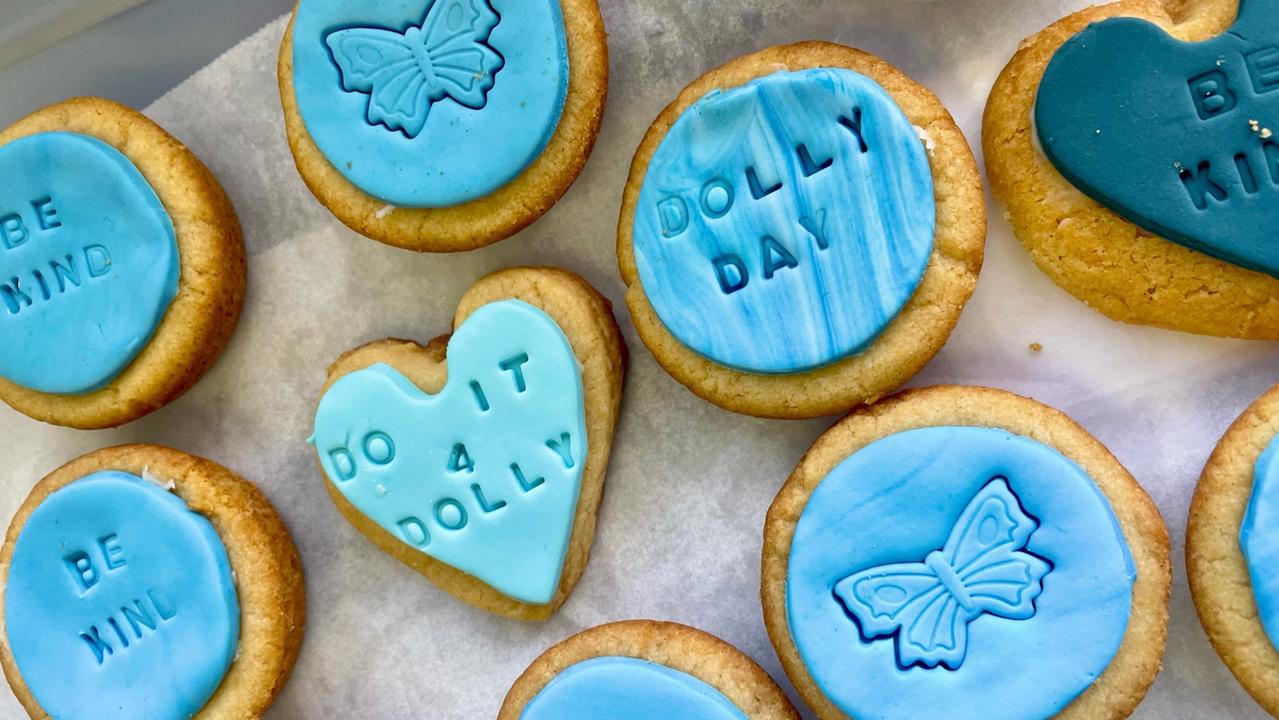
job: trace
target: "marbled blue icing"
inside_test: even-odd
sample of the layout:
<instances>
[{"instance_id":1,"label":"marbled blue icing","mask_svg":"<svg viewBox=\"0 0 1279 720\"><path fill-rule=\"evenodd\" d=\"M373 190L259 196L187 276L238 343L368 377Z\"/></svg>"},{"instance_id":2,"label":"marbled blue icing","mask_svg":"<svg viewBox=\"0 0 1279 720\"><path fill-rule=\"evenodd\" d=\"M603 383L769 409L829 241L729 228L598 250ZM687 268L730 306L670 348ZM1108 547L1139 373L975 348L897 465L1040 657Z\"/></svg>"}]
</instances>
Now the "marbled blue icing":
<instances>
[{"instance_id":1,"label":"marbled blue icing","mask_svg":"<svg viewBox=\"0 0 1279 720\"><path fill-rule=\"evenodd\" d=\"M124 154L97 139L76 134L57 132L26 136L0 147L0 348L0 377L39 392L66 394L88 392L106 385L127 367L150 340L177 292L180 261L172 222L153 189Z\"/></svg>"},{"instance_id":2,"label":"marbled blue icing","mask_svg":"<svg viewBox=\"0 0 1279 720\"><path fill-rule=\"evenodd\" d=\"M605 656L582 661L567 668L554 677L526 706L520 716L521 720L580 720L586 718L617 720L653 720L659 718L678 718L682 720L746 720L746 715L714 687L686 673L655 663L627 657Z\"/></svg>"},{"instance_id":3,"label":"marbled blue icing","mask_svg":"<svg viewBox=\"0 0 1279 720\"><path fill-rule=\"evenodd\" d=\"M814 69L769 75L730 90L710 92L687 109L669 130L648 165L634 217L634 250L642 287L664 325L684 344L714 362L759 374L804 372L860 352L878 336L912 296L928 264L934 237L933 183L928 159L915 129L889 95L869 78L845 69Z\"/></svg>"},{"instance_id":4,"label":"marbled blue icing","mask_svg":"<svg viewBox=\"0 0 1279 720\"><path fill-rule=\"evenodd\" d=\"M390 0L374 3L357 0L302 0L296 12L293 33L293 82L299 110L310 136L337 171L361 190L394 205L408 207L449 207L482 197L509 183L539 156L556 129L567 94L569 69L564 22L559 0Z\"/></svg>"},{"instance_id":5,"label":"marbled blue icing","mask_svg":"<svg viewBox=\"0 0 1279 720\"><path fill-rule=\"evenodd\" d=\"M545 312L519 301L509 300L482 306L460 326L447 344L448 382L437 395L427 395L395 369L380 363L340 378L324 395L317 410L312 441L329 480L357 509L408 545L473 576L514 599L531 604L547 604L556 592L575 516L587 446L583 390L579 362L562 330Z\"/></svg>"},{"instance_id":6,"label":"marbled blue icing","mask_svg":"<svg viewBox=\"0 0 1279 720\"><path fill-rule=\"evenodd\" d=\"M1249 570L1253 594L1264 629L1272 644L1279 649L1279 572L1275 572L1279 565L1279 437L1273 439L1260 456L1255 466L1253 488L1239 532L1239 542Z\"/></svg>"},{"instance_id":7,"label":"marbled blue icing","mask_svg":"<svg viewBox=\"0 0 1279 720\"><path fill-rule=\"evenodd\" d=\"M1078 466L1047 445L994 428L934 427L893 434L868 445L839 464L816 487L797 523L790 550L786 596L790 632L804 662L821 691L851 717L1042 720L1064 708L1099 676L1117 652L1128 623L1136 571L1119 525L1105 496ZM1031 590L1019 615L986 613L966 620L966 651L958 661L909 664L901 661L899 641L864 627L844 607L849 580L880 566L920 562L950 543L967 508L986 493L1000 494L1001 479L1018 506L1007 516L1018 520L1017 548L1050 564L1016 583Z\"/></svg>"},{"instance_id":8,"label":"marbled blue icing","mask_svg":"<svg viewBox=\"0 0 1279 720\"><path fill-rule=\"evenodd\" d=\"M236 654L240 625L239 606L226 550L212 525L175 495L136 476L118 471L99 471L68 484L48 496L29 517L17 538L5 591L5 625L14 660L26 684L43 710L59 720L186 720L201 709L217 689Z\"/></svg>"},{"instance_id":9,"label":"marbled blue icing","mask_svg":"<svg viewBox=\"0 0 1279 720\"><path fill-rule=\"evenodd\" d=\"M1146 230L1196 250L1245 267L1279 276L1279 59L1279 5L1273 0L1241 0L1239 16L1232 29L1218 37L1196 44L1177 40L1152 23L1132 18L1116 18L1092 25L1063 44L1045 70L1035 109L1036 126L1044 153L1070 182L1087 195Z\"/></svg>"}]
</instances>

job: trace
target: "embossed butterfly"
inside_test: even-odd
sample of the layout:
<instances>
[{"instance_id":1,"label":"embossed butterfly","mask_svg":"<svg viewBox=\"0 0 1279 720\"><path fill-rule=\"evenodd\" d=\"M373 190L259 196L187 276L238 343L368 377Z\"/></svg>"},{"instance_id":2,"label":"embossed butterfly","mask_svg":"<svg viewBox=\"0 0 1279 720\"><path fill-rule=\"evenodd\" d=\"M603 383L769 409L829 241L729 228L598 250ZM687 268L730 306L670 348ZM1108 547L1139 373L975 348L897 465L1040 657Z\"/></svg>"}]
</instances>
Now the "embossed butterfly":
<instances>
[{"instance_id":1,"label":"embossed butterfly","mask_svg":"<svg viewBox=\"0 0 1279 720\"><path fill-rule=\"evenodd\" d=\"M857 622L865 640L896 636L895 650L900 668L944 666L954 671L963 664L968 644L968 624L984 614L1015 620L1030 619L1036 612L1034 601L1043 592L1042 580L1053 568L1048 561L1023 550L1039 523L1021 508L1020 502L1003 477L996 477L986 484L967 505L941 550L930 552L921 563L897 563L870 568L838 581L833 593Z\"/></svg>"},{"instance_id":2,"label":"embossed butterfly","mask_svg":"<svg viewBox=\"0 0 1279 720\"><path fill-rule=\"evenodd\" d=\"M486 42L501 19L488 0L436 0L427 10L422 26L409 27L403 34L389 29L360 27L337 30L328 34L325 40L340 71L344 90L369 94L367 120L372 125L381 124L414 139L421 133L433 104L449 98L468 108L481 109L486 105L488 93L494 85L495 75L504 65L504 58Z\"/></svg>"}]
</instances>

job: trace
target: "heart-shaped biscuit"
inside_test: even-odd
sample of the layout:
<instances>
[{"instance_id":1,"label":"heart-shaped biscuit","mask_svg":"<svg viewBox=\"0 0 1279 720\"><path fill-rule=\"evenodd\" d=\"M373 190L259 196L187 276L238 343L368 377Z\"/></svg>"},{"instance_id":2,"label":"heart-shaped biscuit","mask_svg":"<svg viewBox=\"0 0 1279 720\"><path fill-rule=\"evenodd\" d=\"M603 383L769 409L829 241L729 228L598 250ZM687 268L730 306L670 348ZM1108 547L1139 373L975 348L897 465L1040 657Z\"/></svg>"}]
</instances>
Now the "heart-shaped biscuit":
<instances>
[{"instance_id":1,"label":"heart-shaped biscuit","mask_svg":"<svg viewBox=\"0 0 1279 720\"><path fill-rule=\"evenodd\" d=\"M1043 151L1072 184L1105 206L1143 228L1175 242L1238 265L1279 277L1279 243L1274 240L1279 222L1279 52L1279 8L1273 0L1242 0L1236 24L1221 36L1197 44L1178 41L1153 23L1133 18L1115 18L1092 25L1063 44L1044 72L1035 108L1035 119Z\"/></svg>"},{"instance_id":2,"label":"heart-shaped biscuit","mask_svg":"<svg viewBox=\"0 0 1279 720\"><path fill-rule=\"evenodd\" d=\"M579 578L588 553L620 399L623 347L607 303L578 277L553 269L515 269L489 276L472 288L459 306L455 333L423 347L401 341L382 341L351 352L336 364L316 413L314 445L332 496L345 516L388 551L462 599L499 614L529 619L544 619L560 604Z\"/></svg>"}]
</instances>

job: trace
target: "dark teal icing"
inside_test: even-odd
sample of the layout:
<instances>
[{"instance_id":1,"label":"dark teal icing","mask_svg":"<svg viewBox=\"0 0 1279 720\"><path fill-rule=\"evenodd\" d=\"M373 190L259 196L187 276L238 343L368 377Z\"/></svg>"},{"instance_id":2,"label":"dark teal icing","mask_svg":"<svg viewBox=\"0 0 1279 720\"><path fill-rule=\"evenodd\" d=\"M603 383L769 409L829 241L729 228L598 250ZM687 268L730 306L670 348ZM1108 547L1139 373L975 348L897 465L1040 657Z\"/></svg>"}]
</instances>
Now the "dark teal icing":
<instances>
[{"instance_id":1,"label":"dark teal icing","mask_svg":"<svg viewBox=\"0 0 1279 720\"><path fill-rule=\"evenodd\" d=\"M1132 18L1116 18L1092 25L1065 43L1052 59L1043 76L1034 113L1038 135L1046 155L1072 184L1095 200L1143 228L1175 242L1244 267L1279 276L1279 86L1279 0L1241 0L1239 17L1232 28L1217 38L1197 43L1180 42L1149 22Z\"/></svg>"}]
</instances>

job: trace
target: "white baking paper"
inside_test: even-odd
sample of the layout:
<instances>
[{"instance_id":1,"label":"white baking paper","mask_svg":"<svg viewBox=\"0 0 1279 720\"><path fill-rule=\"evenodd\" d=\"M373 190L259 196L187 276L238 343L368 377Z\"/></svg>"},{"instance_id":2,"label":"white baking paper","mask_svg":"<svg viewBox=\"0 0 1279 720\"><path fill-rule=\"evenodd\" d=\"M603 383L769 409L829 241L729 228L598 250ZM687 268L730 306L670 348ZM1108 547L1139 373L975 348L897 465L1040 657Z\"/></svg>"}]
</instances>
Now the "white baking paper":
<instances>
[{"instance_id":1,"label":"white baking paper","mask_svg":"<svg viewBox=\"0 0 1279 720\"><path fill-rule=\"evenodd\" d=\"M625 618L668 618L715 632L756 659L793 695L762 626L758 587L761 529L767 506L799 457L831 421L785 422L740 417L699 400L659 369L630 326L614 259L615 223L631 155L651 121L688 81L740 54L775 43L824 38L863 48L896 64L942 97L979 154L980 117L988 89L1021 39L1085 2L849 0L601 0L610 34L611 74L608 108L596 151L578 182L555 208L526 231L493 247L459 255L418 255L368 241L340 225L307 191L293 167L281 122L275 63L285 21L274 22L155 103L147 112L200 155L226 187L243 221L250 257L248 301L238 329L220 362L187 396L149 417L114 431L84 432L45 426L0 407L0 514L8 518L37 479L78 454L123 441L162 443L217 460L260 484L286 519L306 565L309 619L303 653L270 718L493 718L511 681L546 647L587 626ZM326 365L350 347L389 336L426 340L449 329L455 303L468 285L489 271L520 264L550 264L578 271L613 300L633 358L592 559L579 586L552 621L530 624L497 618L457 601L372 545L335 512L306 443ZM993 204L986 260L980 283L948 345L912 384L983 383L1029 395L1065 410L1110 447L1153 495L1172 530L1176 574L1166 666L1137 718L1262 718L1213 652L1194 614L1184 579L1182 551L1188 500L1203 463L1231 419L1279 378L1279 345L1211 339L1111 322L1059 289L1037 270ZM0 691L0 717L21 717L20 707Z\"/></svg>"}]
</instances>

